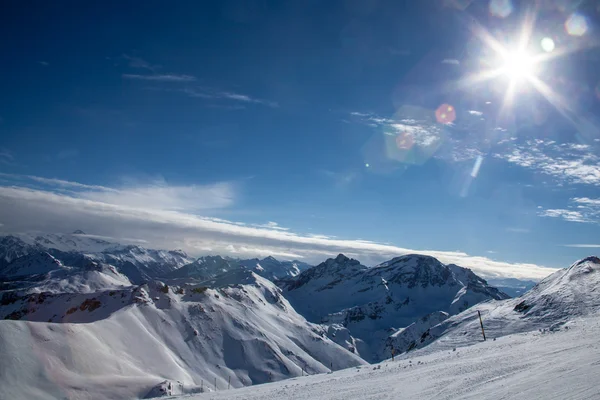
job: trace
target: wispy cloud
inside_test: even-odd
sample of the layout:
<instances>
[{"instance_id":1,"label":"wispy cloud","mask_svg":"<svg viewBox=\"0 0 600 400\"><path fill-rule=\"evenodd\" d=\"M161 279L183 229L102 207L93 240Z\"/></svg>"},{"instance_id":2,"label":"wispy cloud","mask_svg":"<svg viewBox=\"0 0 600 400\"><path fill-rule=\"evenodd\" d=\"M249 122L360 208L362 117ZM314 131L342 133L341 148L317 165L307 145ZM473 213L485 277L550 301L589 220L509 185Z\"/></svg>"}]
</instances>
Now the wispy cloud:
<instances>
[{"instance_id":1,"label":"wispy cloud","mask_svg":"<svg viewBox=\"0 0 600 400\"><path fill-rule=\"evenodd\" d=\"M565 209L547 209L540 212L539 215L543 217L560 218L567 221L572 222L588 223L593 221L587 219L584 214L578 211L569 210Z\"/></svg>"},{"instance_id":2,"label":"wispy cloud","mask_svg":"<svg viewBox=\"0 0 600 400\"><path fill-rule=\"evenodd\" d=\"M544 209L539 212L539 216L546 217L560 218L566 221L582 223L600 223L600 199L593 199L585 197L576 197L569 200L570 205L568 209Z\"/></svg>"},{"instance_id":3,"label":"wispy cloud","mask_svg":"<svg viewBox=\"0 0 600 400\"><path fill-rule=\"evenodd\" d=\"M157 65L154 65L145 60L141 58L124 54L122 57L128 61L128 64L130 68L145 69L154 72L158 70L161 67Z\"/></svg>"},{"instance_id":4,"label":"wispy cloud","mask_svg":"<svg viewBox=\"0 0 600 400\"><path fill-rule=\"evenodd\" d=\"M600 244L566 244L561 246L564 246L562 247L580 248L600 248Z\"/></svg>"},{"instance_id":5,"label":"wispy cloud","mask_svg":"<svg viewBox=\"0 0 600 400\"><path fill-rule=\"evenodd\" d=\"M38 61L39 64L43 66L49 66L49 63L45 61Z\"/></svg>"},{"instance_id":6,"label":"wispy cloud","mask_svg":"<svg viewBox=\"0 0 600 400\"><path fill-rule=\"evenodd\" d=\"M485 277L506 276L528 279L541 279L555 270L531 264L506 263L457 251L421 251L363 240L339 239L321 235L307 236L280 229L278 224L268 222L264 228L237 222L200 216L194 213L193 209L230 206L232 202L231 190L219 184L194 188L142 186L108 188L98 185L89 185L55 179L38 178L38 182L56 182L57 188L33 188L16 185L0 187L0 219L4 224L2 232L20 232L33 230L66 232L80 229L98 235L110 237L124 237L147 241L148 246L167 248L181 248L193 254L217 253L250 256L271 254L283 257L302 258L310 262L317 262L341 252L372 265L401 254L414 253L428 254L448 263L453 263L471 268ZM72 192L56 191L66 186L82 189ZM199 208L197 202L204 202ZM90 187L103 189L89 190Z\"/></svg>"},{"instance_id":7,"label":"wispy cloud","mask_svg":"<svg viewBox=\"0 0 600 400\"><path fill-rule=\"evenodd\" d=\"M572 184L582 184L600 186L600 158L588 145L575 143L558 143L552 140L530 139L523 144L507 143L509 147L506 152L498 152L494 156L517 165L552 177L558 182Z\"/></svg>"},{"instance_id":8,"label":"wispy cloud","mask_svg":"<svg viewBox=\"0 0 600 400\"><path fill-rule=\"evenodd\" d=\"M459 60L455 59L444 59L443 61L442 59L442 64L456 65L460 65L460 64Z\"/></svg>"},{"instance_id":9,"label":"wispy cloud","mask_svg":"<svg viewBox=\"0 0 600 400\"><path fill-rule=\"evenodd\" d=\"M511 227L509 227L505 229L507 232L516 233L530 233L530 230L525 228Z\"/></svg>"},{"instance_id":10,"label":"wispy cloud","mask_svg":"<svg viewBox=\"0 0 600 400\"><path fill-rule=\"evenodd\" d=\"M191 212L200 210L224 208L233 204L235 195L235 188L233 184L224 182L208 185L171 185L160 179L145 183L131 182L126 186L115 188L98 185L91 185L65 180L27 175L20 175L0 173L2 177L10 179L16 183L28 181L44 185L45 188L67 189L70 196L81 199L86 199L103 203L132 207L139 207L154 209Z\"/></svg>"},{"instance_id":11,"label":"wispy cloud","mask_svg":"<svg viewBox=\"0 0 600 400\"><path fill-rule=\"evenodd\" d=\"M460 162L476 159L483 156L487 147L484 136L475 134L476 129L456 129L456 136L447 126L436 121L435 114L432 110L414 106L403 106L391 117L384 117L371 112L356 111L350 112L349 116L351 121L360 123L375 129L384 136L386 155L375 154L371 157L380 158L384 156L391 160L407 164L421 164L432 157L455 162ZM465 112L464 124L469 124L473 120L480 122L481 116Z\"/></svg>"},{"instance_id":12,"label":"wispy cloud","mask_svg":"<svg viewBox=\"0 0 600 400\"><path fill-rule=\"evenodd\" d=\"M252 226L260 228L266 228L271 229L284 231L288 231L289 229L290 228L280 227L278 223L271 221L270 221L265 224L256 224L252 225Z\"/></svg>"},{"instance_id":13,"label":"wispy cloud","mask_svg":"<svg viewBox=\"0 0 600 400\"><path fill-rule=\"evenodd\" d=\"M277 102L262 99L253 97L246 94L224 91L220 91L197 87L190 87L182 89L182 91L191 97L216 100L231 100L237 102L251 104L259 104L274 108L279 106Z\"/></svg>"},{"instance_id":14,"label":"wispy cloud","mask_svg":"<svg viewBox=\"0 0 600 400\"><path fill-rule=\"evenodd\" d=\"M124 74L121 76L125 79L138 80L150 81L165 82L171 82L175 83L182 82L182 83L195 81L196 77L190 75L172 74L154 74L150 75L128 74Z\"/></svg>"},{"instance_id":15,"label":"wispy cloud","mask_svg":"<svg viewBox=\"0 0 600 400\"><path fill-rule=\"evenodd\" d=\"M14 163L14 157L12 153L6 149L2 148L0 148L0 164L9 165L13 165Z\"/></svg>"}]
</instances>

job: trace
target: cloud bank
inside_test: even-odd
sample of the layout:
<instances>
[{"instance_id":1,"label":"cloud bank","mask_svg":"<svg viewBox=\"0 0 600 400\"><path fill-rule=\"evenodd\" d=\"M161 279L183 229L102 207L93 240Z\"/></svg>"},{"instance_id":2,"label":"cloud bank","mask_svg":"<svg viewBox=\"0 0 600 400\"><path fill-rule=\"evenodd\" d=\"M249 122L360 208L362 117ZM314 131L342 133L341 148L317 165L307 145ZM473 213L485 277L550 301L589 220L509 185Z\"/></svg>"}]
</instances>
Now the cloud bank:
<instances>
[{"instance_id":1,"label":"cloud bank","mask_svg":"<svg viewBox=\"0 0 600 400\"><path fill-rule=\"evenodd\" d=\"M40 182L49 187L26 187L23 182L10 186L0 186L0 230L5 233L32 231L53 232L69 232L79 229L101 236L143 241L148 247L181 248L193 255L218 254L246 257L273 255L280 258L297 259L315 263L340 253L356 258L369 266L403 254L413 253L428 254L446 262L468 267L485 277L512 277L526 279L541 279L556 270L531 264L508 263L471 255L458 251L421 251L361 240L341 239L320 235L305 236L286 230L273 221L258 226L197 215L194 211L205 211L231 206L236 198L233 185L226 183L202 186L171 186L166 183L115 188L37 177L13 176L14 180L26 181L36 184Z\"/></svg>"}]
</instances>

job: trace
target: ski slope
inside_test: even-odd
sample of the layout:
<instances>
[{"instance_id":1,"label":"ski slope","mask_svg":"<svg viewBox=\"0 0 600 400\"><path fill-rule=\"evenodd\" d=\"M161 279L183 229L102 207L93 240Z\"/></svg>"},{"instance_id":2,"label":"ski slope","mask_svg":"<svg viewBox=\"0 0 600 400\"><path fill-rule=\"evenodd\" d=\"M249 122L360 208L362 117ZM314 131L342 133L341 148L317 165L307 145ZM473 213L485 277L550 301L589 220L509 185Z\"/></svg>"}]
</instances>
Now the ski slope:
<instances>
[{"instance_id":1,"label":"ski slope","mask_svg":"<svg viewBox=\"0 0 600 400\"><path fill-rule=\"evenodd\" d=\"M332 373L291 379L275 383L181 397L176 399L196 400L211 399L245 400L314 399L332 400L375 399L479 399L600 399L600 393L600 342L597 337L600 330L600 318L594 316L571 321L558 331L530 332L511 335L479 342L468 347L440 350L427 354L418 350L392 362L388 360L376 365L356 367Z\"/></svg>"}]
</instances>

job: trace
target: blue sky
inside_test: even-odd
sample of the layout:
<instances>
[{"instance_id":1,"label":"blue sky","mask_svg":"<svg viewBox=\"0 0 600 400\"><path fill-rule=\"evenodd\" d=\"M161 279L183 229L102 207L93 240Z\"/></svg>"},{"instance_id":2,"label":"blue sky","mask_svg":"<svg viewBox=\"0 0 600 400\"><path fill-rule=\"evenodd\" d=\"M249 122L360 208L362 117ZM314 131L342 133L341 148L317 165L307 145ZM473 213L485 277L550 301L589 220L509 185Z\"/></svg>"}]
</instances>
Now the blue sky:
<instances>
[{"instance_id":1,"label":"blue sky","mask_svg":"<svg viewBox=\"0 0 600 400\"><path fill-rule=\"evenodd\" d=\"M535 76L552 91L541 91L528 81L519 81L510 102L505 100L510 78L502 75L475 82L483 71L498 67L497 58L484 38L485 32L511 51L520 36L528 2L506 1L325 1L285 2L252 0L213 2L114 2L83 6L75 2L9 2L0 17L2 62L0 109L0 228L6 233L33 230L66 232L75 228L97 235L144 240L151 246L182 247L192 253L268 254L317 262L341 250L370 264L409 250L424 251L489 274L539 278L543 273L535 266L562 267L593 252L599 247L600 195L598 92L597 17L594 9L546 5L534 11L538 19L529 36L528 52L541 55L541 39L550 38L556 46L536 68ZM436 112L443 104L453 109L443 119Z\"/></svg>"}]
</instances>

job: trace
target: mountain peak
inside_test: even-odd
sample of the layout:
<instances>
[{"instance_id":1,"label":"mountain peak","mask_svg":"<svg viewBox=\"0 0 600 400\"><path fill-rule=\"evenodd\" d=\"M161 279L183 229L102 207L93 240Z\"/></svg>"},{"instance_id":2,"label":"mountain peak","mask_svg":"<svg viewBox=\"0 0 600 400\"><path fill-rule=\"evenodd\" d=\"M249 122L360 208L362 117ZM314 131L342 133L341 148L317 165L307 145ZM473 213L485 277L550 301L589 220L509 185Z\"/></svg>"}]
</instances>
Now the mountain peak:
<instances>
[{"instance_id":1,"label":"mountain peak","mask_svg":"<svg viewBox=\"0 0 600 400\"><path fill-rule=\"evenodd\" d=\"M79 230L74 230L76 231L72 232L72 234L77 235L85 235L85 232L81 230L77 229Z\"/></svg>"},{"instance_id":2,"label":"mountain peak","mask_svg":"<svg viewBox=\"0 0 600 400\"><path fill-rule=\"evenodd\" d=\"M576 262L574 265L574 266L578 266L583 264L586 263L600 264L600 258L596 256L590 256Z\"/></svg>"},{"instance_id":3,"label":"mountain peak","mask_svg":"<svg viewBox=\"0 0 600 400\"><path fill-rule=\"evenodd\" d=\"M345 254L340 253L335 259L335 262L338 263L344 263L350 260L349 258L344 255Z\"/></svg>"}]
</instances>

